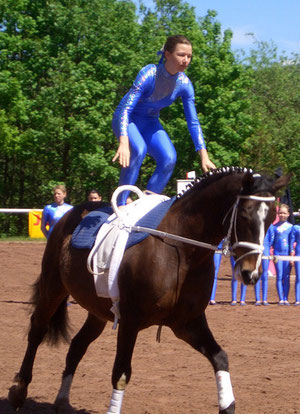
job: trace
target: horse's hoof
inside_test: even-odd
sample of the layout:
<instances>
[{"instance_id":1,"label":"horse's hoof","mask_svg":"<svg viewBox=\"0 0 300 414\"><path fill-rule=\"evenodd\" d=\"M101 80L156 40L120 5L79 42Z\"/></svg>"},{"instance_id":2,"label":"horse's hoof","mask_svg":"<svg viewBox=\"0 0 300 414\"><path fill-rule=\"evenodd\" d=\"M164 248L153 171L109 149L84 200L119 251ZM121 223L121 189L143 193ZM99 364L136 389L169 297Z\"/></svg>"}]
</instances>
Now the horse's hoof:
<instances>
[{"instance_id":1,"label":"horse's hoof","mask_svg":"<svg viewBox=\"0 0 300 414\"><path fill-rule=\"evenodd\" d=\"M20 385L13 385L9 390L8 396L8 400L15 411L22 407L26 399L27 395L27 387L20 387Z\"/></svg>"},{"instance_id":2,"label":"horse's hoof","mask_svg":"<svg viewBox=\"0 0 300 414\"><path fill-rule=\"evenodd\" d=\"M61 399L56 399L54 405L56 413L57 414L75 414L77 411L73 409L68 400L63 398L59 398Z\"/></svg>"},{"instance_id":3,"label":"horse's hoof","mask_svg":"<svg viewBox=\"0 0 300 414\"><path fill-rule=\"evenodd\" d=\"M235 401L233 401L230 405L229 407L224 410L220 410L219 413L220 414L234 414L235 412Z\"/></svg>"}]
</instances>

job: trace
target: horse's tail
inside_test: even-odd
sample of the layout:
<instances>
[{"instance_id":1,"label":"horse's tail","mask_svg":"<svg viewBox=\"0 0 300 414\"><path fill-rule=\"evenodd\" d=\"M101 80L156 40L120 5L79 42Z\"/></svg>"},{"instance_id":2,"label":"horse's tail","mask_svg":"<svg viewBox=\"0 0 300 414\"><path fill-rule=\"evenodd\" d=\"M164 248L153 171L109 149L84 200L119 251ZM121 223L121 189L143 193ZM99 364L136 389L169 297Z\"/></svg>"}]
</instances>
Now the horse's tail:
<instances>
[{"instance_id":1,"label":"horse's tail","mask_svg":"<svg viewBox=\"0 0 300 414\"><path fill-rule=\"evenodd\" d=\"M61 340L69 343L70 337L69 333L70 327L67 309L67 302L69 295L62 284L59 264L62 251L67 246L68 242L66 242L67 238L71 236L75 228L87 212L92 211L101 206L109 207L109 203L97 202L88 202L77 206L67 212L57 223L54 227L46 246L42 261L42 272L32 287L32 293L31 302L33 309L32 318L38 317L38 312L42 309L46 333L42 339L51 345L55 345ZM61 301L57 309L51 309L51 306L61 298Z\"/></svg>"},{"instance_id":2,"label":"horse's tail","mask_svg":"<svg viewBox=\"0 0 300 414\"><path fill-rule=\"evenodd\" d=\"M67 302L69 295L66 295L65 297L49 320L47 327L46 326L47 330L44 336L43 341L48 343L50 345L56 345L61 341L66 342L70 342L70 326L68 314L67 309ZM31 304L33 308L33 312L32 317L34 317L35 312L37 309L38 304L40 304L41 296L41 287L43 276L42 273L33 285L32 288ZM52 288L49 286L50 290Z\"/></svg>"},{"instance_id":3,"label":"horse's tail","mask_svg":"<svg viewBox=\"0 0 300 414\"><path fill-rule=\"evenodd\" d=\"M70 339L70 326L68 314L67 309L67 302L69 295L67 295L60 304L53 315L51 317L48 323L46 332L43 339L43 342L47 342L50 346L58 344L61 341L69 343ZM37 305L40 304L41 296L40 292L42 280L43 275L41 275L35 282L32 287L31 305L33 309L32 318L34 318L35 312L37 309Z\"/></svg>"},{"instance_id":4,"label":"horse's tail","mask_svg":"<svg viewBox=\"0 0 300 414\"><path fill-rule=\"evenodd\" d=\"M61 341L68 343L70 342L70 325L69 318L67 310L67 305L68 295L59 306L57 310L51 319L49 325L47 333L45 338L47 342L51 345L55 345Z\"/></svg>"}]
</instances>

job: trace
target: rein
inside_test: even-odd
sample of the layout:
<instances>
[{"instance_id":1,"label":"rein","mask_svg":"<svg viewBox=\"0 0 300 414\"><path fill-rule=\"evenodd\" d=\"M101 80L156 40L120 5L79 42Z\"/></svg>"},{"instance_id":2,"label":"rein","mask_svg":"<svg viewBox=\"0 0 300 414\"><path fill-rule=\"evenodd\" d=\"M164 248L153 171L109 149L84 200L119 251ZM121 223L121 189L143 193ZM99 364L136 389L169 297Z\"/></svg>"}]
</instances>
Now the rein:
<instances>
[{"instance_id":1,"label":"rein","mask_svg":"<svg viewBox=\"0 0 300 414\"><path fill-rule=\"evenodd\" d=\"M222 254L227 257L233 255L234 257L234 249L238 247L247 248L251 250L237 259L236 262L251 254L258 254L261 256L264 249L263 245L244 241L238 241L231 246L231 242L230 242L233 229L234 229L236 241L237 240L236 227L237 212L240 199L247 199L265 202L270 202L275 201L275 196L266 197L251 195L238 195L235 202L223 219L223 224L232 209L232 213L230 223L227 235L223 244ZM126 225L125 222L122 228L126 228L129 232L134 231L148 233L152 235L170 239L197 246L197 247L201 247L215 251L219 251L217 246L188 238L165 232L145 227L132 225ZM114 212L118 217L122 217L122 215L116 204L117 197L122 191L127 190L134 191L140 198L141 192L136 186L119 186L114 193L111 201Z\"/></svg>"},{"instance_id":2,"label":"rein","mask_svg":"<svg viewBox=\"0 0 300 414\"><path fill-rule=\"evenodd\" d=\"M139 232L146 232L150 234L164 238L168 238L174 240L197 246L197 247L201 247L216 251L217 249L218 251L218 246L216 246L206 243L176 235L169 233L149 228L138 226L133 226L135 225L131 226L126 226L128 229Z\"/></svg>"},{"instance_id":3,"label":"rein","mask_svg":"<svg viewBox=\"0 0 300 414\"><path fill-rule=\"evenodd\" d=\"M240 199L247 199L265 202L270 202L275 201L275 197L273 196L266 197L250 195L249 196L239 195L234 205L226 215L223 221L223 225L227 216L231 209L233 210L231 215L230 226L226 237L224 241L222 250L219 250L217 246L176 235L169 233L140 226L128 226L129 231L146 232L153 235L178 241L212 250L218 253L222 254L226 257L235 256L234 249L238 247L247 248L251 250L236 259L236 264L248 255L257 254L263 259L273 260L275 264L278 260L287 261L300 261L300 256L273 256L275 255L268 256L262 255L264 249L263 245L245 241L238 241L231 246L230 240L233 226L234 226L235 236L237 240L236 227L236 222L238 205Z\"/></svg>"}]
</instances>

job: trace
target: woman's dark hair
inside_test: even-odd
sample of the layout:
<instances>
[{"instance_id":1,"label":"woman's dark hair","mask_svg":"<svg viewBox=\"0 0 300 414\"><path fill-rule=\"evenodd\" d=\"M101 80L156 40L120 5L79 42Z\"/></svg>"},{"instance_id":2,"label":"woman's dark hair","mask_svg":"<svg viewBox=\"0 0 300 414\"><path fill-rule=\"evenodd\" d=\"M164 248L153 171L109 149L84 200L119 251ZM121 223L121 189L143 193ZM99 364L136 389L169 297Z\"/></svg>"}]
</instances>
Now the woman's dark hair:
<instances>
[{"instance_id":1,"label":"woman's dark hair","mask_svg":"<svg viewBox=\"0 0 300 414\"><path fill-rule=\"evenodd\" d=\"M94 189L89 190L88 192L88 196L93 193L95 193L99 196L101 196L100 192L96 189L92 188Z\"/></svg>"},{"instance_id":2,"label":"woman's dark hair","mask_svg":"<svg viewBox=\"0 0 300 414\"><path fill-rule=\"evenodd\" d=\"M173 36L169 36L166 41L163 48L163 52L167 51L171 53L175 50L177 44L185 44L193 46L192 45L191 43L185 36L181 35L175 35Z\"/></svg>"}]
</instances>

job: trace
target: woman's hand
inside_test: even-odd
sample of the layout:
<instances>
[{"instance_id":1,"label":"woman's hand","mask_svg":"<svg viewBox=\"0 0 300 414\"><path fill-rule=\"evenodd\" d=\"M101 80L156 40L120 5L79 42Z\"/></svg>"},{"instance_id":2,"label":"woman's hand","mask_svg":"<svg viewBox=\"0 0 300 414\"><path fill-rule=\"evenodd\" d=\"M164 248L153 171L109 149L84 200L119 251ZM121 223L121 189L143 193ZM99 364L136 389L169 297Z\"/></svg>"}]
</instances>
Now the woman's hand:
<instances>
[{"instance_id":1,"label":"woman's hand","mask_svg":"<svg viewBox=\"0 0 300 414\"><path fill-rule=\"evenodd\" d=\"M115 155L112 160L113 162L117 160L119 157L119 164L123 167L125 168L129 166L130 162L130 154L129 141L128 136L120 136L119 145L118 149Z\"/></svg>"},{"instance_id":2,"label":"woman's hand","mask_svg":"<svg viewBox=\"0 0 300 414\"><path fill-rule=\"evenodd\" d=\"M294 261L291 260L289 263L290 263L291 268L291 270L294 264ZM290 253L291 256L295 256L295 252L293 249Z\"/></svg>"},{"instance_id":3,"label":"woman's hand","mask_svg":"<svg viewBox=\"0 0 300 414\"><path fill-rule=\"evenodd\" d=\"M210 160L207 153L206 149L202 149L197 152L199 153L201 160L201 166L203 171L206 172L210 170L211 169L216 169L216 168L215 164L211 161Z\"/></svg>"}]
</instances>

